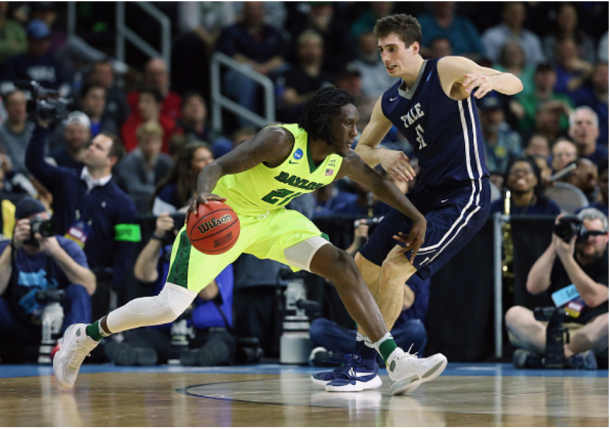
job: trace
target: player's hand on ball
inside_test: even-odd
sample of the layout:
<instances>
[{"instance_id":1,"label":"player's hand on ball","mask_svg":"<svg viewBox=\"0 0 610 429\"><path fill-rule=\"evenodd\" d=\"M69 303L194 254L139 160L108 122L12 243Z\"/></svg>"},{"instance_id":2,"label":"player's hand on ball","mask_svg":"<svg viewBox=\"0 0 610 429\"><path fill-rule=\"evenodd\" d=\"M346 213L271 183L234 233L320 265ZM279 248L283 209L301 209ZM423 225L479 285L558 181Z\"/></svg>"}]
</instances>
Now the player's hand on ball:
<instances>
[{"instance_id":1,"label":"player's hand on ball","mask_svg":"<svg viewBox=\"0 0 610 429\"><path fill-rule=\"evenodd\" d=\"M406 182L414 180L416 174L409 161L409 157L401 151L385 150L380 156L380 162L382 167L392 179L397 179Z\"/></svg>"},{"instance_id":2,"label":"player's hand on ball","mask_svg":"<svg viewBox=\"0 0 610 429\"><path fill-rule=\"evenodd\" d=\"M424 242L427 223L424 217L422 220L414 222L411 228L411 231L407 234L400 232L393 236L393 238L405 244L403 252L405 253L412 250L413 252L409 262L413 263L417 253Z\"/></svg>"},{"instance_id":3,"label":"player's hand on ball","mask_svg":"<svg viewBox=\"0 0 610 429\"><path fill-rule=\"evenodd\" d=\"M186 217L188 219L190 212L198 213L199 204L206 204L210 201L214 201L225 202L227 199L211 193L202 192L193 200L187 210Z\"/></svg>"},{"instance_id":4,"label":"player's hand on ball","mask_svg":"<svg viewBox=\"0 0 610 429\"><path fill-rule=\"evenodd\" d=\"M478 90L474 94L475 98L480 99L488 93L493 90L493 86L491 76L484 75L479 73L473 73L464 75L466 79L463 83L466 92L470 94L474 89L478 87Z\"/></svg>"}]
</instances>

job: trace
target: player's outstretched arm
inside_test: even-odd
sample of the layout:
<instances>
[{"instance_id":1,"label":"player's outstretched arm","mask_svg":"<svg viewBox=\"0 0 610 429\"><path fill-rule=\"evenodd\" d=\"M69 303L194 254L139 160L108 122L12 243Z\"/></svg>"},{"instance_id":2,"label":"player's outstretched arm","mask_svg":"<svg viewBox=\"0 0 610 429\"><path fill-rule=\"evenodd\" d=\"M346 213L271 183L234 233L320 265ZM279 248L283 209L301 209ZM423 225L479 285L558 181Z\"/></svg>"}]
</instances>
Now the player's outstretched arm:
<instances>
[{"instance_id":1,"label":"player's outstretched arm","mask_svg":"<svg viewBox=\"0 0 610 429\"><path fill-rule=\"evenodd\" d=\"M356 152L350 150L348 154L344 159L340 170L337 175L336 180L346 176L355 181L367 187L382 201L398 210L413 221L413 225L408 235L405 240L400 240L406 244L405 251L413 250L411 261L412 263L417 252L423 243L425 237L425 233L427 222L425 218L402 192L395 186L393 182L383 177L371 168L360 158Z\"/></svg>"},{"instance_id":2,"label":"player's outstretched arm","mask_svg":"<svg viewBox=\"0 0 610 429\"><path fill-rule=\"evenodd\" d=\"M478 88L474 93L475 98L479 99L491 91L494 90L506 95L513 95L522 91L523 85L520 79L511 73L503 73L494 69L482 67L471 60L464 57L454 56L450 56L439 59L438 66L438 71L441 84L446 94L450 96L454 95L454 85L457 83L462 85L463 93L464 98L468 97L477 88Z\"/></svg>"},{"instance_id":3,"label":"player's outstretched arm","mask_svg":"<svg viewBox=\"0 0 610 429\"><path fill-rule=\"evenodd\" d=\"M375 104L370 121L365 128L361 136L355 149L358 154L370 167L374 167L380 164L385 171L393 178L405 181L414 180L415 172L409 162L409 158L402 152L377 147L392 126L391 122L383 113L381 106L382 97L380 97Z\"/></svg>"},{"instance_id":4,"label":"player's outstretched arm","mask_svg":"<svg viewBox=\"0 0 610 429\"><path fill-rule=\"evenodd\" d=\"M263 129L250 139L241 144L230 152L207 165L200 173L198 177L198 197L193 203L191 209L196 211L198 203L206 204L208 199L223 201L225 199L211 194L219 179L225 175L232 174L237 174L253 168L262 162L270 167L274 167L280 164L289 156L294 144L294 136L285 128L271 126Z\"/></svg>"}]
</instances>

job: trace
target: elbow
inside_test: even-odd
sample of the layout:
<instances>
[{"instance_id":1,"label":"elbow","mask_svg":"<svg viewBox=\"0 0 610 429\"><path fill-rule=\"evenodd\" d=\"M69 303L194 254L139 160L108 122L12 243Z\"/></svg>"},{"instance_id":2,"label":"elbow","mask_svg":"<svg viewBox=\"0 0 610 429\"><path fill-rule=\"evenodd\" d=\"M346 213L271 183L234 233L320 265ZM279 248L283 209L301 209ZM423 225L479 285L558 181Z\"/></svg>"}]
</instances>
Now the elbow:
<instances>
[{"instance_id":1,"label":"elbow","mask_svg":"<svg viewBox=\"0 0 610 429\"><path fill-rule=\"evenodd\" d=\"M528 278L526 284L526 288L527 292L533 295L536 295L544 291L549 286L540 284L540 282L533 279Z\"/></svg>"},{"instance_id":2,"label":"elbow","mask_svg":"<svg viewBox=\"0 0 610 429\"><path fill-rule=\"evenodd\" d=\"M595 293L581 296L581 298L585 303L588 308L593 308L597 307L602 304L608 300L608 289L600 293Z\"/></svg>"},{"instance_id":3,"label":"elbow","mask_svg":"<svg viewBox=\"0 0 610 429\"><path fill-rule=\"evenodd\" d=\"M148 271L135 269L134 272L134 277L139 281L145 283L152 283L156 281L158 276L156 270Z\"/></svg>"},{"instance_id":4,"label":"elbow","mask_svg":"<svg viewBox=\"0 0 610 429\"><path fill-rule=\"evenodd\" d=\"M95 275L91 272L90 271L90 275L86 282L83 282L83 285L87 291L90 296L91 296L95 293L97 285L96 283L96 279Z\"/></svg>"}]
</instances>

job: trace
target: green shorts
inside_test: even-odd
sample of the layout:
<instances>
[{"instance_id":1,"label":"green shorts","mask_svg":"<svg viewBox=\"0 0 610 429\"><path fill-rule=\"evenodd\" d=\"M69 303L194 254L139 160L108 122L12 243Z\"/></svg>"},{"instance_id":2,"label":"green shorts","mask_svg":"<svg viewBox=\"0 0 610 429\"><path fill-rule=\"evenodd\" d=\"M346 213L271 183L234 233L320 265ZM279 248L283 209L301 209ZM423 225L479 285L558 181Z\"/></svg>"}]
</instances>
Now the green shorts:
<instances>
[{"instance_id":1,"label":"green shorts","mask_svg":"<svg viewBox=\"0 0 610 429\"><path fill-rule=\"evenodd\" d=\"M166 281L194 291L199 292L214 280L221 271L236 260L243 253L251 254L260 259L270 259L290 266L294 272L300 269L290 265L286 259L284 250L310 238L324 236L312 222L300 213L292 210L280 209L263 218L239 215L240 225L240 234L237 242L228 252L218 255L206 255L196 250L189 241L186 232L186 225L181 229L176 238L173 245L168 276Z\"/></svg>"}]
</instances>

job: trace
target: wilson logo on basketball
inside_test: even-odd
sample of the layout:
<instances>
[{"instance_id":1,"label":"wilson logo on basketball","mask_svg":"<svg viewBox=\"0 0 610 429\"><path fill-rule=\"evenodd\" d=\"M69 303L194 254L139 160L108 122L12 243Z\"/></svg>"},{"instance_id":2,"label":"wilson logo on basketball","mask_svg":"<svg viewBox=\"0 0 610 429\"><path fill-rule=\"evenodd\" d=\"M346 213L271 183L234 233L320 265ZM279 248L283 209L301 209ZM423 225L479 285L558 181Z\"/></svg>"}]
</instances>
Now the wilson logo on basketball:
<instances>
[{"instance_id":1,"label":"wilson logo on basketball","mask_svg":"<svg viewBox=\"0 0 610 429\"><path fill-rule=\"evenodd\" d=\"M207 222L201 223L201 224L197 226L197 228L202 234L221 225L231 221L233 220L232 216L228 214L218 219L214 218L211 220Z\"/></svg>"},{"instance_id":2,"label":"wilson logo on basketball","mask_svg":"<svg viewBox=\"0 0 610 429\"><path fill-rule=\"evenodd\" d=\"M216 248L222 246L231 241L232 241L233 237L233 236L232 232L228 232L230 233L221 238L214 241L214 248Z\"/></svg>"}]
</instances>

